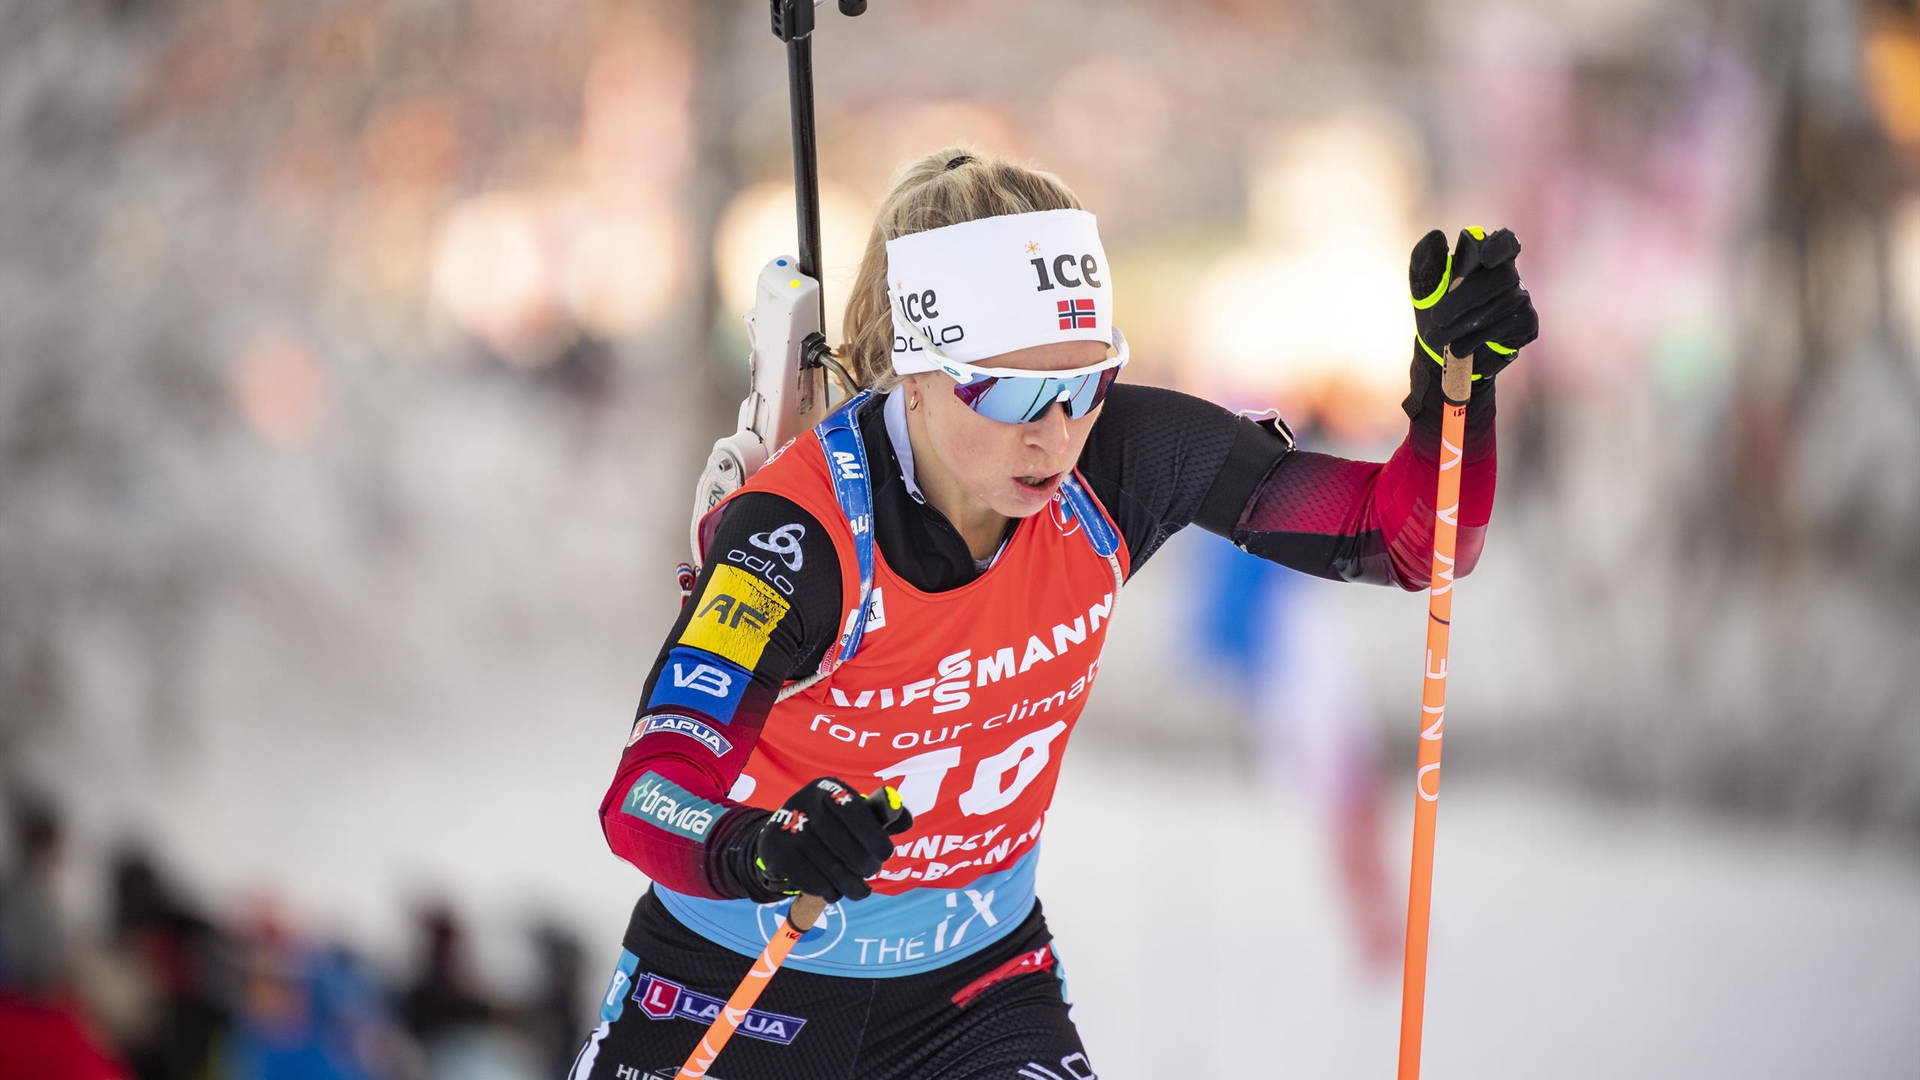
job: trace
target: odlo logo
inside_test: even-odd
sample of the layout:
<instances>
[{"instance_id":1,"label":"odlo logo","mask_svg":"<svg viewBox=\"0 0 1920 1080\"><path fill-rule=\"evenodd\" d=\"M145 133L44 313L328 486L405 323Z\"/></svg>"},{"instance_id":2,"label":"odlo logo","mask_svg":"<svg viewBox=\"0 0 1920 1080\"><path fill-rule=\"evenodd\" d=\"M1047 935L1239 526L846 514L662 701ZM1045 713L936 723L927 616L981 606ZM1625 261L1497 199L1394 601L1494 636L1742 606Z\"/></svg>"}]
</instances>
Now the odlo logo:
<instances>
[{"instance_id":1,"label":"odlo logo","mask_svg":"<svg viewBox=\"0 0 1920 1080\"><path fill-rule=\"evenodd\" d=\"M797 572L802 569L804 557L800 542L805 535L805 527L797 523L791 523L768 532L753 534L749 539L749 544L777 555L790 571Z\"/></svg>"}]
</instances>

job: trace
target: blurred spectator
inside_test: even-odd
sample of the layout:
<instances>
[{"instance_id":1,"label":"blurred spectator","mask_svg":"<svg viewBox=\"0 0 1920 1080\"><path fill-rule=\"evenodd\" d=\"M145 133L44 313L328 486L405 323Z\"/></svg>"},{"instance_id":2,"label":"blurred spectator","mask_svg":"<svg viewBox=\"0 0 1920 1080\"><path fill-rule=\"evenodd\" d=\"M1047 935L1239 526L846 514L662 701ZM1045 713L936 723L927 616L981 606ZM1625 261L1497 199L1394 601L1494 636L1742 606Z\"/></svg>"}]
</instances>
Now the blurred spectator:
<instances>
[{"instance_id":1,"label":"blurred spectator","mask_svg":"<svg viewBox=\"0 0 1920 1080\"><path fill-rule=\"evenodd\" d=\"M348 947L336 944L324 947L311 960L315 1007L331 1054L343 1078L392 1076L398 1070L399 1025L390 1010L387 990Z\"/></svg>"},{"instance_id":2,"label":"blurred spectator","mask_svg":"<svg viewBox=\"0 0 1920 1080\"><path fill-rule=\"evenodd\" d=\"M247 935L242 999L227 1063L239 1080L372 1080L390 1073L393 1048L381 993L344 948L307 948L277 918L262 916Z\"/></svg>"},{"instance_id":3,"label":"blurred spectator","mask_svg":"<svg viewBox=\"0 0 1920 1080\"><path fill-rule=\"evenodd\" d=\"M62 925L55 893L55 872L62 853L62 829L53 807L33 797L20 797L11 808L11 828L16 864L0 882L0 984L17 993L38 997L53 997L65 989L69 978L66 928Z\"/></svg>"},{"instance_id":4,"label":"blurred spectator","mask_svg":"<svg viewBox=\"0 0 1920 1080\"><path fill-rule=\"evenodd\" d=\"M426 1057L429 1073L435 1077L459 1075L465 1064L486 1057L484 1032L498 1011L474 985L469 964L465 931L454 912L445 905L433 905L422 911L417 921L419 961L416 975L401 996L400 1012L406 1029L415 1037Z\"/></svg>"},{"instance_id":5,"label":"blurred spectator","mask_svg":"<svg viewBox=\"0 0 1920 1080\"><path fill-rule=\"evenodd\" d=\"M45 1077L63 1080L119 1080L128 1074L105 1053L84 1024L73 996L68 931L61 918L54 882L62 852L63 832L58 814L49 803L23 796L10 807L15 864L0 879L0 1077Z\"/></svg>"},{"instance_id":6,"label":"blurred spectator","mask_svg":"<svg viewBox=\"0 0 1920 1080\"><path fill-rule=\"evenodd\" d=\"M534 929L533 936L538 958L538 980L525 1017L526 1028L537 1049L543 1067L552 1076L565 1075L579 1049L579 1032L587 1028L580 1006L580 991L585 975L585 955L578 938L554 922L543 922Z\"/></svg>"},{"instance_id":7,"label":"blurred spectator","mask_svg":"<svg viewBox=\"0 0 1920 1080\"><path fill-rule=\"evenodd\" d=\"M233 980L231 952L225 933L174 893L146 853L138 847L128 847L116 858L111 871L111 918L107 936L88 981L89 996L101 1020L124 1053L139 1080L199 1080L216 1073L217 1059L229 1027Z\"/></svg>"},{"instance_id":8,"label":"blurred spectator","mask_svg":"<svg viewBox=\"0 0 1920 1080\"><path fill-rule=\"evenodd\" d=\"M229 1059L234 1072L251 1080L322 1080L351 1074L340 1071L328 1055L312 985L303 968L301 953L276 923L263 919L246 937L243 967L243 989L234 1027Z\"/></svg>"}]
</instances>

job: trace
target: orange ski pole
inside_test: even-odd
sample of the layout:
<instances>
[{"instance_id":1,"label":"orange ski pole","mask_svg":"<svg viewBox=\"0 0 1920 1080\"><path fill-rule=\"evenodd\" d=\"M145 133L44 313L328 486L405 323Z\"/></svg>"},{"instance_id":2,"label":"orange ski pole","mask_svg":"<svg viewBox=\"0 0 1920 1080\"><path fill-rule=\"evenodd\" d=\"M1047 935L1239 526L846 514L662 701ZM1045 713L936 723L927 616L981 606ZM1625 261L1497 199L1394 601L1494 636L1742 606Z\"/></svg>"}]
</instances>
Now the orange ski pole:
<instances>
[{"instance_id":1,"label":"orange ski pole","mask_svg":"<svg viewBox=\"0 0 1920 1080\"><path fill-rule=\"evenodd\" d=\"M790 906L786 917L677 1074L674 1080L702 1080L743 1019L759 998L768 982L784 962L799 938L814 927L828 904L822 897L802 893ZM890 828L905 812L898 792L889 785L867 795L866 804L877 811Z\"/></svg>"},{"instance_id":2,"label":"orange ski pole","mask_svg":"<svg viewBox=\"0 0 1920 1080\"><path fill-rule=\"evenodd\" d=\"M803 895L796 898L780 928L772 937L676 1076L676 1080L701 1080L707 1076L707 1071L801 936L813 927L826 906L826 900L812 895Z\"/></svg>"},{"instance_id":3,"label":"orange ski pole","mask_svg":"<svg viewBox=\"0 0 1920 1080\"><path fill-rule=\"evenodd\" d=\"M1445 400L1440 437L1438 478L1418 762L1404 970L1398 1080L1417 1080L1419 1075L1426 981L1434 851L1448 667L1461 473L1466 409L1471 388L1472 354L1456 357L1448 347L1441 379Z\"/></svg>"}]
</instances>

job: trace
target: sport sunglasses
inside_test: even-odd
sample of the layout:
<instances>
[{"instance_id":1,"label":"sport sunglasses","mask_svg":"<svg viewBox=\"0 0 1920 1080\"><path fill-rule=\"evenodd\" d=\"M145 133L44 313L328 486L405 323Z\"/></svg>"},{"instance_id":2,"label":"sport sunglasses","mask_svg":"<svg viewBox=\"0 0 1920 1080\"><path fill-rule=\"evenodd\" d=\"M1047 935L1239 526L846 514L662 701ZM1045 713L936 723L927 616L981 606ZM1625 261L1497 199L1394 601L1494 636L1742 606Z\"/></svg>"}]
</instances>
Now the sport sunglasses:
<instances>
[{"instance_id":1,"label":"sport sunglasses","mask_svg":"<svg viewBox=\"0 0 1920 1080\"><path fill-rule=\"evenodd\" d=\"M975 413L1001 423L1022 424L1038 420L1056 400L1062 403L1068 417L1077 419L1085 416L1102 403L1130 356L1125 337L1117 328L1113 329L1115 354L1087 367L1038 373L1030 369L982 367L943 356L915 326L914 337L941 370L955 380L955 395Z\"/></svg>"}]
</instances>

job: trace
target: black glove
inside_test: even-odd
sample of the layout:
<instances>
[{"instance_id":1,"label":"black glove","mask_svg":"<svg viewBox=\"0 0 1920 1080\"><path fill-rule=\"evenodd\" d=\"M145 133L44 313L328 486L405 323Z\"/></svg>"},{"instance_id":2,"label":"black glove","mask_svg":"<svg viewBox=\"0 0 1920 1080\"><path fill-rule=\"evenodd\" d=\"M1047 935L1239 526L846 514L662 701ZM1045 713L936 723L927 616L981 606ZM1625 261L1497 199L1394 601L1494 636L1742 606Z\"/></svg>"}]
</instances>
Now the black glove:
<instances>
[{"instance_id":1,"label":"black glove","mask_svg":"<svg viewBox=\"0 0 1920 1080\"><path fill-rule=\"evenodd\" d=\"M1456 355L1473 354L1474 381L1490 379L1514 359L1520 348L1538 337L1538 320L1530 296L1521 281L1515 261L1522 246L1510 230L1502 229L1489 234L1475 227L1461 231L1453 253L1448 252L1444 233L1433 229L1414 247L1409 266L1409 282L1416 322L1416 337L1411 374L1412 391L1402 406L1411 418L1420 415L1430 383L1444 364L1444 351L1450 347Z\"/></svg>"},{"instance_id":2,"label":"black glove","mask_svg":"<svg viewBox=\"0 0 1920 1080\"><path fill-rule=\"evenodd\" d=\"M760 877L759 884L768 891L812 894L831 902L868 897L872 890L866 879L876 874L895 849L890 837L911 828L912 814L902 805L898 792L887 786L866 799L850 786L829 776L806 783L764 822L756 840L754 866Z\"/></svg>"}]
</instances>

